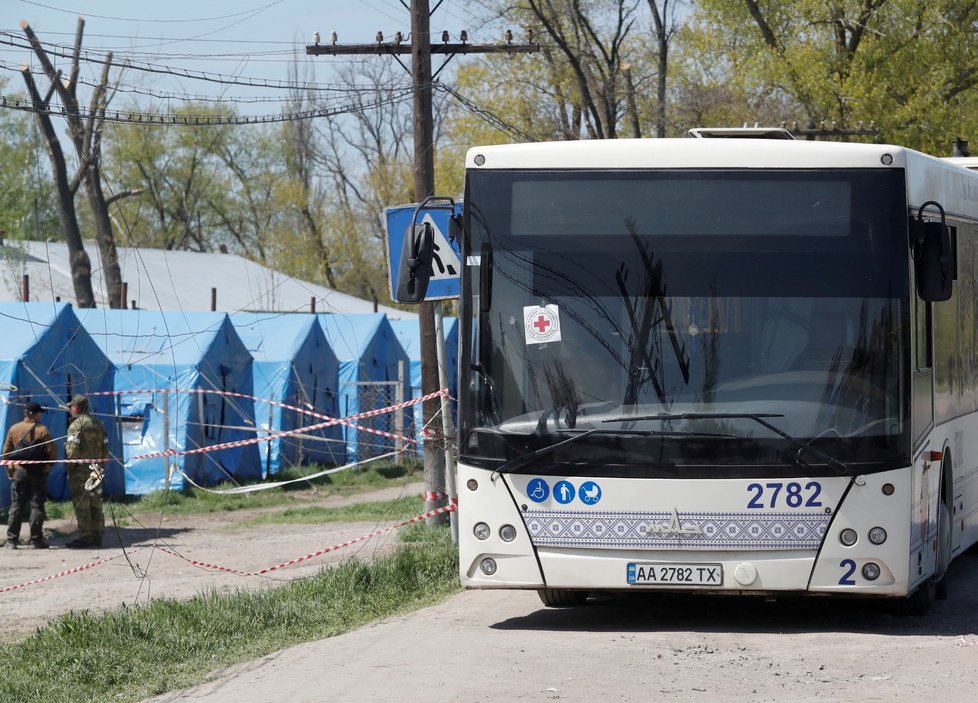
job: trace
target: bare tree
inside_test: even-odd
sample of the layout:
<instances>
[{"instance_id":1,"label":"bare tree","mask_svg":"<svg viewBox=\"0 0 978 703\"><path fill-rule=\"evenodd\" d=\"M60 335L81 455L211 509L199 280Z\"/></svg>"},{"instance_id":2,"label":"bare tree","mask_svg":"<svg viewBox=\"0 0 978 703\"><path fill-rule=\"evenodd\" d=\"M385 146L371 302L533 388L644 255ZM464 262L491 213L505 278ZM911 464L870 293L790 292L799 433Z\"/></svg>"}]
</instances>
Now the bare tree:
<instances>
[{"instance_id":1,"label":"bare tree","mask_svg":"<svg viewBox=\"0 0 978 703\"><path fill-rule=\"evenodd\" d=\"M82 112L77 93L84 19L79 17L73 50L70 73L67 79L62 80L60 71L56 70L40 41L25 19L20 24L52 85L48 95L55 91L60 98L70 137L78 159L78 171L73 180L84 184L87 199L92 213L110 307L119 307L122 303L122 284L113 228L108 208L109 204L102 187L100 163L105 110L112 96L108 83L112 54L107 55L98 85L93 89L87 111ZM53 132L45 139L57 138ZM73 256L71 263L73 268L77 264ZM72 198L77 187L73 183Z\"/></svg>"},{"instance_id":2,"label":"bare tree","mask_svg":"<svg viewBox=\"0 0 978 703\"><path fill-rule=\"evenodd\" d=\"M28 92L32 101L34 115L45 141L55 181L57 210L62 231L68 247L76 302L79 308L94 308L95 300L91 282L91 263L83 245L74 202L74 195L78 185L78 179L70 180L67 173L67 166L61 146L49 115L51 91L43 98L39 93L28 66L21 66L21 72L27 85Z\"/></svg>"},{"instance_id":3,"label":"bare tree","mask_svg":"<svg viewBox=\"0 0 978 703\"><path fill-rule=\"evenodd\" d=\"M624 68L623 49L633 26L636 3L628 0L614 0L614 17L604 27L588 13L588 3L583 0L526 0L527 7L552 40L573 74L588 135L594 138L612 138L616 136L618 120L623 111L618 78Z\"/></svg>"},{"instance_id":4,"label":"bare tree","mask_svg":"<svg viewBox=\"0 0 978 703\"><path fill-rule=\"evenodd\" d=\"M337 284L332 256L325 242L320 222L315 213L315 205L322 197L315 174L315 164L320 155L311 120L294 120L285 123L283 130L285 163L292 180L298 187L298 192L292 202L300 217L302 230L310 253L317 261L321 278L330 287L335 289ZM310 109L312 100L308 92L299 86L298 60L289 65L289 80L297 86L289 92L288 109L297 113Z\"/></svg>"},{"instance_id":5,"label":"bare tree","mask_svg":"<svg viewBox=\"0 0 978 703\"><path fill-rule=\"evenodd\" d=\"M411 202L411 112L397 96L406 95L393 86L402 86L392 74L388 64L364 62L353 71L341 74L346 83L365 85L347 98L356 105L348 114L328 117L318 121L316 137L320 146L315 153L317 171L328 190L330 232L325 243L332 253L333 271L337 285L350 292L377 300L386 295L384 250L385 208L392 203Z\"/></svg>"},{"instance_id":6,"label":"bare tree","mask_svg":"<svg viewBox=\"0 0 978 703\"><path fill-rule=\"evenodd\" d=\"M675 4L668 0L647 0L653 21L654 35L657 51L656 107L655 118L656 137L666 137L667 109L667 83L669 63L669 53L670 43L675 31Z\"/></svg>"}]
</instances>

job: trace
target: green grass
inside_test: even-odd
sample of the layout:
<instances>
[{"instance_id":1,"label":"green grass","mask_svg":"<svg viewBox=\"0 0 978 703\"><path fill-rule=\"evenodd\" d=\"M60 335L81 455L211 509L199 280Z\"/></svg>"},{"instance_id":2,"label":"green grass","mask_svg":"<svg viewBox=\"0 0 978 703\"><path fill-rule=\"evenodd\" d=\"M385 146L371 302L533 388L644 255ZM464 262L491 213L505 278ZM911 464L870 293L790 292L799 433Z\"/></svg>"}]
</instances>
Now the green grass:
<instances>
[{"instance_id":1,"label":"green grass","mask_svg":"<svg viewBox=\"0 0 978 703\"><path fill-rule=\"evenodd\" d=\"M170 516L233 511L295 504L295 499L290 494L298 490L314 489L318 495L353 495L406 482L413 479L423 480L423 470L420 460L409 460L399 464L378 461L368 464L360 469L351 469L307 481L302 481L277 489L272 489L243 494L218 495L194 487L184 491L155 491L145 495L110 499L124 506L127 513L165 513ZM306 466L284 470L268 480L269 482L290 480L317 473L325 467ZM73 509L70 501L47 501L46 510L48 519L56 519L72 515ZM228 483L209 487L213 490L227 489L237 485ZM6 509L0 512L0 521L6 524Z\"/></svg>"},{"instance_id":2,"label":"green grass","mask_svg":"<svg viewBox=\"0 0 978 703\"><path fill-rule=\"evenodd\" d=\"M47 501L45 504L45 514L47 519L58 519L66 517L73 514L73 507L70 501ZM0 509L0 523L4 524L8 524L9 514L9 506ZM29 504L24 506L22 517L23 524L27 526L30 508Z\"/></svg>"},{"instance_id":3,"label":"green grass","mask_svg":"<svg viewBox=\"0 0 978 703\"><path fill-rule=\"evenodd\" d=\"M405 519L420 514L423 510L424 500L418 496L409 496L390 501L363 502L341 507L306 506L286 509L235 522L233 528L270 524L316 524L334 522L345 522Z\"/></svg>"},{"instance_id":4,"label":"green grass","mask_svg":"<svg viewBox=\"0 0 978 703\"><path fill-rule=\"evenodd\" d=\"M203 683L210 672L304 642L342 634L374 620L430 605L459 590L457 550L450 540L447 529L402 528L407 543L394 553L368 564L353 561L325 569L316 577L257 592L206 593L186 601L160 599L144 607L125 607L97 616L82 610L61 616L19 643L0 646L0 701L44 701L52 703L83 701L135 702L164 692Z\"/></svg>"}]
</instances>

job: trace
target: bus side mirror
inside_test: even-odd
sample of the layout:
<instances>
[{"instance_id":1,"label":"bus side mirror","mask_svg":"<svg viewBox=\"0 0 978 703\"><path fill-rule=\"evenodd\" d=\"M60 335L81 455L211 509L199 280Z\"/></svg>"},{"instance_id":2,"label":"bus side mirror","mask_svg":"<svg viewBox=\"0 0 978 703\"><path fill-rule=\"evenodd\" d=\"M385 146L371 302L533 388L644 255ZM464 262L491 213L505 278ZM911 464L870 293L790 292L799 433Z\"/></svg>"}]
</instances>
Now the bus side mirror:
<instances>
[{"instance_id":1,"label":"bus side mirror","mask_svg":"<svg viewBox=\"0 0 978 703\"><path fill-rule=\"evenodd\" d=\"M396 301L403 303L418 303L424 300L431 274L434 250L434 230L428 222L412 225L408 228L403 241L398 273L396 291Z\"/></svg>"},{"instance_id":2,"label":"bus side mirror","mask_svg":"<svg viewBox=\"0 0 978 703\"><path fill-rule=\"evenodd\" d=\"M950 233L945 223L943 209L936 203L925 203L918 213L917 219L911 221L911 252L914 260L917 294L923 300L929 302L947 301L951 296L952 290L954 254L952 250ZM928 204L937 205L941 212L941 221L923 221L922 210Z\"/></svg>"},{"instance_id":3,"label":"bus side mirror","mask_svg":"<svg viewBox=\"0 0 978 703\"><path fill-rule=\"evenodd\" d=\"M447 235L449 243L460 241L461 237L461 215L452 213L449 217L448 222L448 230Z\"/></svg>"}]
</instances>

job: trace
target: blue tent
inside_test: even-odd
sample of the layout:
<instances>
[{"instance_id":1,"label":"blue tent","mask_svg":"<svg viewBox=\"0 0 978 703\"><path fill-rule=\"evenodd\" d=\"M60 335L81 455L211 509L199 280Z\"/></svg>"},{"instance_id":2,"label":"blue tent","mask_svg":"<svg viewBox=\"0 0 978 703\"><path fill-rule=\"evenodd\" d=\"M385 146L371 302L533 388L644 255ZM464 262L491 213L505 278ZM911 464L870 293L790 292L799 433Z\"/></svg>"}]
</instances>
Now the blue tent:
<instances>
[{"instance_id":1,"label":"blue tent","mask_svg":"<svg viewBox=\"0 0 978 703\"><path fill-rule=\"evenodd\" d=\"M399 396L409 400L410 386L408 374L409 360L384 313L375 314L319 315L327 339L339 361L340 414L344 417L393 405ZM391 451L395 448L395 440L389 437L345 427L348 461L361 460ZM404 434L410 426L411 412L410 407L402 413L402 424L398 429L395 412L354 421L360 426L388 433Z\"/></svg>"},{"instance_id":2,"label":"blue tent","mask_svg":"<svg viewBox=\"0 0 978 703\"><path fill-rule=\"evenodd\" d=\"M420 329L418 320L390 320L391 325L410 360L410 382L412 390L412 397L419 397L422 393L421 356ZM449 391L452 398L457 398L458 344L458 319L453 317L443 318L443 331L445 339L446 367Z\"/></svg>"},{"instance_id":3,"label":"blue tent","mask_svg":"<svg viewBox=\"0 0 978 703\"><path fill-rule=\"evenodd\" d=\"M232 324L253 358L253 382L256 399L256 419L261 437L272 431L288 431L324 421L283 407L276 403L305 408L332 417L339 416L338 379L338 360L328 344L316 316L307 314L280 314L236 312L231 315ZM283 467L310 463L336 465L346 462L346 451L342 425L334 425L307 433L272 440L259 444L266 475L276 473Z\"/></svg>"},{"instance_id":4,"label":"blue tent","mask_svg":"<svg viewBox=\"0 0 978 703\"><path fill-rule=\"evenodd\" d=\"M258 447L253 444L173 457L136 458L167 449L181 451L250 439L256 436L252 390L252 359L225 313L98 309L87 311L81 320L93 339L117 366L116 381L119 414L130 419L123 424L128 493L141 494L165 487L166 467L173 462L199 485L262 478ZM176 473L171 487L183 489L185 481Z\"/></svg>"},{"instance_id":5,"label":"blue tent","mask_svg":"<svg viewBox=\"0 0 978 703\"><path fill-rule=\"evenodd\" d=\"M24 418L23 407L30 401L38 402L45 410L41 420L56 439L59 457L64 457L64 443L69 415L67 408L73 394L89 395L91 412L104 422L109 442L109 454L115 459L107 464L103 490L108 496L125 494L124 478L121 464L122 448L111 393L116 368L82 328L72 307L67 304L35 303L5 303L0 305L0 423L5 437L11 426ZM70 498L64 465L58 464L50 473L48 483L49 493L58 501ZM0 472L0 507L10 503L10 485L5 472Z\"/></svg>"}]
</instances>

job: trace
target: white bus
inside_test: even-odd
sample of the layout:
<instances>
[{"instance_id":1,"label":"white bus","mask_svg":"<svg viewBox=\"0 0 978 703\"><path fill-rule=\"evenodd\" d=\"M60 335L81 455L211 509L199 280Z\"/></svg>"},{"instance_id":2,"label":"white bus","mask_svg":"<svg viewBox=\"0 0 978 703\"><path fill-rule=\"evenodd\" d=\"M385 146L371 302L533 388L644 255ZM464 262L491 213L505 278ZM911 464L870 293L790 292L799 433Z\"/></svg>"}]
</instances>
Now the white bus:
<instances>
[{"instance_id":1,"label":"white bus","mask_svg":"<svg viewBox=\"0 0 978 703\"><path fill-rule=\"evenodd\" d=\"M597 591L674 591L775 596L793 594L903 597L918 612L946 594L944 578L949 562L978 538L978 172L901 147L763 139L697 139L693 138L546 143L475 148L467 152L462 247L458 464L460 576L467 588L536 589L547 606L577 605ZM415 299L425 282L411 279Z\"/></svg>"}]
</instances>

